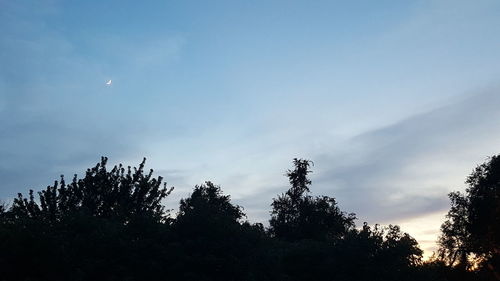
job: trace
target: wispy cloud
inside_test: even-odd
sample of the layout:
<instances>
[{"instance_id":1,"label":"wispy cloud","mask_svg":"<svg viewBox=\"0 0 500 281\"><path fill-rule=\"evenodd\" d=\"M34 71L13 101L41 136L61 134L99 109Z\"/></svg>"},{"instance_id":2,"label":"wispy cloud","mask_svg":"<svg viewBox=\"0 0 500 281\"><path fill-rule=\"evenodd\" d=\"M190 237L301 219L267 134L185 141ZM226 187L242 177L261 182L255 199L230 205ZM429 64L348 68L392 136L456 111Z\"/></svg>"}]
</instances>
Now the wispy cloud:
<instances>
[{"instance_id":1,"label":"wispy cloud","mask_svg":"<svg viewBox=\"0 0 500 281\"><path fill-rule=\"evenodd\" d=\"M422 114L416 115L389 126L361 134L349 140L343 147L343 152L335 154L325 153L318 157L317 163L321 170L317 183L321 191L336 195L347 209L357 212L362 218L377 222L419 215L447 208L446 192L463 187L463 181L475 164L484 161L486 157L500 151L499 117L500 113L497 109L500 104L498 89L490 89L464 99L450 102L450 104Z\"/></svg>"}]
</instances>

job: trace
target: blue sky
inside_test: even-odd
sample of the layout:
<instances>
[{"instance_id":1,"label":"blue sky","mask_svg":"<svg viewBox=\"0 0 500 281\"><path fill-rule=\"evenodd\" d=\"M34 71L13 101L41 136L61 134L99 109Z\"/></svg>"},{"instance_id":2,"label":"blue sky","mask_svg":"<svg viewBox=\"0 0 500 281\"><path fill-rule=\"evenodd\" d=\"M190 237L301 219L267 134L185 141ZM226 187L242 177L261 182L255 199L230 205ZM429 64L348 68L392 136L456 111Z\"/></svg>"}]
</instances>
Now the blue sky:
<instances>
[{"instance_id":1,"label":"blue sky","mask_svg":"<svg viewBox=\"0 0 500 281\"><path fill-rule=\"evenodd\" d=\"M145 155L148 165L177 189L165 204L175 209L179 198L187 196L193 186L209 179L219 184L236 202L244 206L250 221L267 221L272 197L287 189L287 180L283 175L295 156L314 160L313 193L335 196L345 211L358 213L359 223L397 223L417 238L429 255L448 204L446 194L452 190L464 190L463 182L474 166L500 150L500 96L500 3L496 1L238 1L28 1L0 1L0 179L0 196L6 203L18 192L46 187L61 174L69 176L95 164L102 155L108 156L111 163L138 164ZM114 80L111 88L104 84L110 79Z\"/></svg>"}]
</instances>

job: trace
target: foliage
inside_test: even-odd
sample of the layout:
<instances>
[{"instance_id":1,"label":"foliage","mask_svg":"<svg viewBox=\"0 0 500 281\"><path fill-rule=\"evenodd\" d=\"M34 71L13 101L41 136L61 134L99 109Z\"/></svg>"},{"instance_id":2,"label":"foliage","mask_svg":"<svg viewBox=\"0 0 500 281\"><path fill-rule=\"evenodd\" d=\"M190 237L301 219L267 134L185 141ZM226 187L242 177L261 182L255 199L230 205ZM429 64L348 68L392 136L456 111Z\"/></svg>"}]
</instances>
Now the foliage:
<instances>
[{"instance_id":1,"label":"foliage","mask_svg":"<svg viewBox=\"0 0 500 281\"><path fill-rule=\"evenodd\" d=\"M441 227L442 234L439 240L440 248L439 254L441 259L450 265L470 269L478 266L485 270L489 270L500 279L500 156L493 156L490 160L478 166L466 180L468 187L465 193L455 192L449 194L451 207L447 215L447 219Z\"/></svg>"},{"instance_id":2,"label":"foliage","mask_svg":"<svg viewBox=\"0 0 500 281\"><path fill-rule=\"evenodd\" d=\"M180 202L179 212L177 218L178 223L184 223L185 220L190 219L196 219L196 223L204 223L208 220L214 220L218 219L225 220L236 223L245 216L240 206L235 206L230 203L230 196L223 195L219 185L218 186L209 181L205 182L207 183L195 187L190 197L186 199L182 199Z\"/></svg>"},{"instance_id":3,"label":"foliage","mask_svg":"<svg viewBox=\"0 0 500 281\"><path fill-rule=\"evenodd\" d=\"M88 169L84 178L79 180L75 174L71 183L67 185L62 175L60 182L56 181L53 186L49 186L44 190L38 193L38 200L36 200L33 190L29 190L29 197L25 199L20 192L12 205L10 212L14 219L27 218L36 219L48 223L60 221L69 216L79 213L94 217L115 219L126 223L137 217L147 217L159 221L165 219L165 210L161 202L174 188L167 189L165 182L162 188L162 177L152 178L153 169L146 174L144 172L145 159L140 163L139 168L133 168L133 173L130 165L126 170L122 165L116 166L110 171L106 170L107 158L103 157L100 162L94 168Z\"/></svg>"},{"instance_id":4,"label":"foliage","mask_svg":"<svg viewBox=\"0 0 500 281\"><path fill-rule=\"evenodd\" d=\"M341 239L354 225L355 215L342 212L338 207L335 199L327 196L323 196L313 197L308 194L310 192L309 187L311 183L307 176L310 173L309 168L311 161L299 159L294 159L295 170L289 170L287 174L291 186L288 191L277 198L273 200L272 207L270 225L270 231L275 237L291 241L303 239Z\"/></svg>"},{"instance_id":5,"label":"foliage","mask_svg":"<svg viewBox=\"0 0 500 281\"><path fill-rule=\"evenodd\" d=\"M467 280L494 280L484 271L465 271L458 267L450 267L442 258L423 264L421 251L416 240L396 226L370 226L366 223L356 229L355 215L342 212L333 197L311 195L309 175L312 162L294 158L294 169L287 172L290 188L273 201L269 227L248 222L241 206L233 204L229 195L225 195L219 186L209 182L195 186L191 194L180 201L179 209L175 217L170 217L161 202L172 190L165 187L161 177L153 178L152 171L144 173L144 160L137 169L116 165L110 172L106 168L107 158L102 158L101 162L87 172L83 179L74 178L70 184L65 183L64 178L39 193L29 191L27 198L20 194L9 207L0 204L0 281L119 280L312 280L424 280L428 281ZM484 166L471 179L470 194L484 194L473 200L468 195L452 194L452 205L445 231L449 249L467 248L466 257L470 258L470 249L479 249L488 262L484 266L493 264L494 250L484 254L497 244L462 237L490 238L496 227L482 227L484 213L491 215L490 209L471 208L470 204L489 204L485 196L491 196L493 189L477 190L486 180L473 181L488 175Z\"/></svg>"},{"instance_id":6,"label":"foliage","mask_svg":"<svg viewBox=\"0 0 500 281\"><path fill-rule=\"evenodd\" d=\"M219 186L208 181L204 184L196 186L189 197L180 201L179 211L173 226L177 242L183 254L181 256L182 262L176 263L179 274L179 280L247 280L251 277L262 273L254 272L251 267L263 266L259 256L259 247L264 239L263 227L259 225L252 225L242 220L245 216L240 206L234 205L230 202L230 196L223 194Z\"/></svg>"},{"instance_id":7,"label":"foliage","mask_svg":"<svg viewBox=\"0 0 500 281\"><path fill-rule=\"evenodd\" d=\"M116 166L110 171L106 170L107 158L103 158L94 168L88 169L83 179L77 179L76 174L71 184L66 184L64 178L36 194L30 189L28 199L20 194L14 200L12 206L0 216L0 276L6 280L104 280L133 279L138 276L148 276L147 272L159 265L151 258L159 256L158 233L166 233L168 215L161 202L172 190L162 184L162 177L152 178L152 171L144 173L145 158L138 168ZM141 264L142 259L150 261L139 270L131 264Z\"/></svg>"}]
</instances>

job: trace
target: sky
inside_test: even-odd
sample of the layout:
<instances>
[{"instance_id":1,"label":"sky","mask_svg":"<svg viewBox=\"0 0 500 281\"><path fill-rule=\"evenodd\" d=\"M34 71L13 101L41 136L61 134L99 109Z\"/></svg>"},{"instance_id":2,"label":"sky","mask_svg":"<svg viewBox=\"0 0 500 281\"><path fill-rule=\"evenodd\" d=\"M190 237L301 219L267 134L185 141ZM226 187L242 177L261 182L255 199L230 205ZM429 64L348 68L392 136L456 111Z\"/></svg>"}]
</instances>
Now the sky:
<instances>
[{"instance_id":1,"label":"sky","mask_svg":"<svg viewBox=\"0 0 500 281\"><path fill-rule=\"evenodd\" d=\"M344 211L357 213L358 223L398 224L419 241L427 257L434 251L439 228L449 207L447 192L465 189L464 181L474 167L500 151L500 2L495 0L347 1L246 0L184 1L58 1L0 0L0 197L7 204L19 192L46 187L61 175L82 174L106 155L112 164L138 165L145 156L147 165L176 189L164 203L175 213L180 198L187 197L194 186L208 180L220 185L236 204L243 206L250 222L268 221L271 200L289 187L285 173L295 157L313 160L312 194L334 196Z\"/></svg>"}]
</instances>

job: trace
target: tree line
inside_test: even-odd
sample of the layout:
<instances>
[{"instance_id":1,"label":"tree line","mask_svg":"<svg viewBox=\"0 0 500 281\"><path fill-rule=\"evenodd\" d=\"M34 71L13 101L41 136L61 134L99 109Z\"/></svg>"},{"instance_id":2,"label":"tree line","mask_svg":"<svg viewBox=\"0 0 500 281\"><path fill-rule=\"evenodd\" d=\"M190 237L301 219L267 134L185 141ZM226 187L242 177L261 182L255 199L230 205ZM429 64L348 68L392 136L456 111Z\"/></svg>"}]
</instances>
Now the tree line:
<instances>
[{"instance_id":1,"label":"tree line","mask_svg":"<svg viewBox=\"0 0 500 281\"><path fill-rule=\"evenodd\" d=\"M231 203L230 196L224 194L218 185L208 182L195 186L189 197L182 199L175 215L161 204L172 191L161 177L153 177L153 170L145 171L145 158L137 169L118 165L109 170L105 156L95 167L87 170L83 178L74 177L67 183L64 177L39 192L29 191L27 195L19 194L9 206L0 205L0 280L8 281L109 280L359 280L500 280L500 156L494 156L485 163L477 167L467 180L468 187L465 193L455 192L450 194L451 207L442 226L438 251L430 261L423 261L422 252L416 240L396 225L383 226L364 223L357 227L355 214L342 211L334 198L327 196L311 196L309 177L311 162L303 159L293 159L293 169L287 171L290 188L272 200L268 227L247 221L243 207Z\"/></svg>"}]
</instances>

